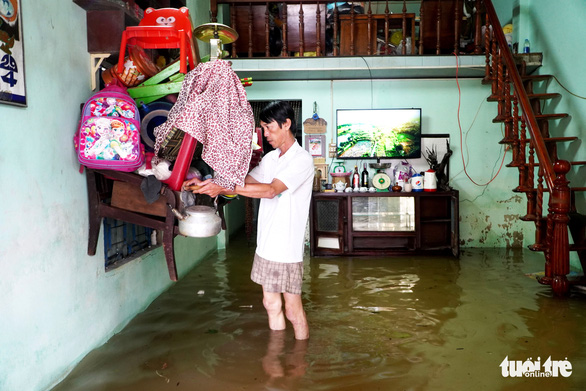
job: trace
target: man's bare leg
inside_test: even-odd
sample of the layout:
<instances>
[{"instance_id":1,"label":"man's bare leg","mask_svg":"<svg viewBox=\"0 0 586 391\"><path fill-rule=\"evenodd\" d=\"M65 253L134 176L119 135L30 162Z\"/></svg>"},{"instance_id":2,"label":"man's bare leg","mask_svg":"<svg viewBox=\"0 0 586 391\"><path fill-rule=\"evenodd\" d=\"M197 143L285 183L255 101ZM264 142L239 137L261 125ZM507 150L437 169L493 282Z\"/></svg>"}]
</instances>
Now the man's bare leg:
<instances>
[{"instance_id":1,"label":"man's bare leg","mask_svg":"<svg viewBox=\"0 0 586 391\"><path fill-rule=\"evenodd\" d=\"M268 314L269 326L270 330L284 330L286 327L285 319L282 307L281 293L267 292L263 286L263 304Z\"/></svg>"},{"instance_id":2,"label":"man's bare leg","mask_svg":"<svg viewBox=\"0 0 586 391\"><path fill-rule=\"evenodd\" d=\"M298 340L304 340L309 338L309 329L307 320L305 312L302 304L301 295L292 294L288 293L283 293L285 300L285 313L288 320L292 323L294 330L295 338Z\"/></svg>"}]
</instances>

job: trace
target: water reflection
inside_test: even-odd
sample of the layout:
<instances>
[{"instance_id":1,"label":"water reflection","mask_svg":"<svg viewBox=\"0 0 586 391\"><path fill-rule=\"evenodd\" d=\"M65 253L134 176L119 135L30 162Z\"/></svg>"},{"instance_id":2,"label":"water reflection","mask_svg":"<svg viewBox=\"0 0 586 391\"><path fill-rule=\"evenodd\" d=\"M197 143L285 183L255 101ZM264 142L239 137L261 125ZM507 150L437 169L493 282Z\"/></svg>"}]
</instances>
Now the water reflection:
<instances>
[{"instance_id":1,"label":"water reflection","mask_svg":"<svg viewBox=\"0 0 586 391\"><path fill-rule=\"evenodd\" d=\"M262 367L269 379L265 383L267 389L276 390L288 390L295 389L296 379L304 376L309 365L306 359L308 340L294 340L291 350L285 350L287 335L286 331L270 331L266 353L262 360Z\"/></svg>"},{"instance_id":2,"label":"water reflection","mask_svg":"<svg viewBox=\"0 0 586 391\"><path fill-rule=\"evenodd\" d=\"M586 301L577 293L570 301L551 298L549 287L541 286L526 275L543 269L541 257L530 258L527 251L466 249L459 260L450 257L344 258L315 258L306 260L303 298L311 330L310 341L295 341L292 328L278 332L268 330L261 289L249 279L253 250L245 242L232 240L227 251L206 259L183 279L154 301L152 305L105 345L91 353L55 391L134 390L159 390L167 386L180 390L368 390L372 389L447 390L473 389L502 390L546 389L579 389L579 384L586 384L586 372L581 370L586 364ZM568 359L574 367L572 377L565 379L528 379L502 378L499 365L507 355L512 361L551 357L556 360Z\"/></svg>"}]
</instances>

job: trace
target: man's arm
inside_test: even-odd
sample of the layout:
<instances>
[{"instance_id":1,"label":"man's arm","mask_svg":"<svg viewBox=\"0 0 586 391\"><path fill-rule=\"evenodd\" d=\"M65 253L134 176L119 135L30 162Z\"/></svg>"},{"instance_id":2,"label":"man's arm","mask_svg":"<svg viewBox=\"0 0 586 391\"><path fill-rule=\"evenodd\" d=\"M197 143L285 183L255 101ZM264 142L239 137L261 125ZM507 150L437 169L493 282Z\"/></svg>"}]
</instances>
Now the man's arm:
<instances>
[{"instance_id":1,"label":"man's arm","mask_svg":"<svg viewBox=\"0 0 586 391\"><path fill-rule=\"evenodd\" d=\"M245 179L245 185L243 186L236 185L233 191L223 188L208 180L195 183L193 180L185 183L184 186L194 184L200 186L198 189L192 189L193 193L206 194L213 198L219 195L240 195L252 198L273 198L288 189L282 181L275 179L269 184L261 183L248 174Z\"/></svg>"},{"instance_id":2,"label":"man's arm","mask_svg":"<svg viewBox=\"0 0 586 391\"><path fill-rule=\"evenodd\" d=\"M271 199L277 196L286 190L287 190L287 186L283 182L278 179L274 179L270 184L254 182L245 182L245 186L235 186L234 192L239 195L245 196L251 198L267 198Z\"/></svg>"}]
</instances>

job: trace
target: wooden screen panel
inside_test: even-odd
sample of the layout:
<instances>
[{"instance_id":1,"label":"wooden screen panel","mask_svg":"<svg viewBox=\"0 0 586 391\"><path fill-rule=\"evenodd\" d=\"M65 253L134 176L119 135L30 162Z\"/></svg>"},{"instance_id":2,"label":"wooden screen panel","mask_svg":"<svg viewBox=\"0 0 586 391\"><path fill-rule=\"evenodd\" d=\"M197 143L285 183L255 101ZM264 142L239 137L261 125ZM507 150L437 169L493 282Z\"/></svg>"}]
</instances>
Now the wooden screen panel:
<instances>
[{"instance_id":1,"label":"wooden screen panel","mask_svg":"<svg viewBox=\"0 0 586 391\"><path fill-rule=\"evenodd\" d=\"M423 54L436 54L438 42L437 36L438 6L441 12L439 27L440 27L439 48L440 54L451 54L454 50L456 29L455 24L456 7L458 7L459 16L462 17L462 0L422 0L421 7L421 16L420 26L422 34L420 38L422 41Z\"/></svg>"},{"instance_id":2,"label":"wooden screen panel","mask_svg":"<svg viewBox=\"0 0 586 391\"><path fill-rule=\"evenodd\" d=\"M252 9L252 49L253 55L264 56L266 47L265 32L265 19L266 5L255 5L251 7L247 6L234 6L236 20L232 22L231 26L237 30L239 37L234 44L236 45L236 51L239 57L247 57L248 55L250 39L251 36L248 28L250 11Z\"/></svg>"},{"instance_id":3,"label":"wooden screen panel","mask_svg":"<svg viewBox=\"0 0 586 391\"><path fill-rule=\"evenodd\" d=\"M252 45L252 57L265 57L267 42L265 22L266 18L266 5L244 6L234 5L235 22L230 25L237 30L239 37L235 44L238 57L248 57L250 43ZM300 51L300 23L299 12L300 8L299 4L287 5L287 51L292 53ZM317 34L316 5L303 5L304 39L304 52L312 52L317 50ZM270 33L269 42L269 50L272 56L279 56L282 48L283 32L281 27L280 42L279 41L279 33ZM326 13L325 4L320 4L320 47L321 55L325 54L325 27ZM276 24L283 23L285 19L279 14ZM249 29L249 23L252 23L251 35ZM252 20L249 16L252 9ZM252 42L249 41L252 35Z\"/></svg>"},{"instance_id":4,"label":"wooden screen panel","mask_svg":"<svg viewBox=\"0 0 586 391\"><path fill-rule=\"evenodd\" d=\"M304 52L314 52L317 48L317 21L316 17L317 5L311 5L303 4L304 40ZM300 52L300 32L299 28L300 20L299 16L300 6L297 4L287 5L287 47L289 52ZM325 54L325 41L326 11L325 4L320 4L320 47L321 55Z\"/></svg>"}]
</instances>

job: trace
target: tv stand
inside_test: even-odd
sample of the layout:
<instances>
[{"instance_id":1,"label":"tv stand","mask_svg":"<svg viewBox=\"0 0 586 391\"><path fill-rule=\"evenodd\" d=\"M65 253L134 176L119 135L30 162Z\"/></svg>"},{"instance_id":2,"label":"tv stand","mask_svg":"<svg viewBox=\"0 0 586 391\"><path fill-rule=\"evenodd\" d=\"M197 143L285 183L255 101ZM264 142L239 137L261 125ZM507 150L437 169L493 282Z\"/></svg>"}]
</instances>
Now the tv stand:
<instances>
[{"instance_id":1,"label":"tv stand","mask_svg":"<svg viewBox=\"0 0 586 391\"><path fill-rule=\"evenodd\" d=\"M459 257L459 191L446 192L417 192L335 193L313 192L310 210L310 256L353 255L396 255L419 254L449 254Z\"/></svg>"}]
</instances>

